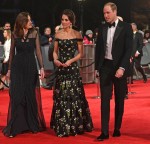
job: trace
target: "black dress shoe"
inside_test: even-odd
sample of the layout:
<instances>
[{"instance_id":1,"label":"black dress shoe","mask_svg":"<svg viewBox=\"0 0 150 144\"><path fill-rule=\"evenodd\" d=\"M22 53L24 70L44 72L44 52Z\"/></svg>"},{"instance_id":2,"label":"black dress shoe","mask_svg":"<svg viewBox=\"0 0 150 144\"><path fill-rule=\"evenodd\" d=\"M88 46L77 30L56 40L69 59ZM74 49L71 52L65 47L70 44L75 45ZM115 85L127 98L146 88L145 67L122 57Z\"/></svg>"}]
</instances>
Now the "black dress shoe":
<instances>
[{"instance_id":1,"label":"black dress shoe","mask_svg":"<svg viewBox=\"0 0 150 144\"><path fill-rule=\"evenodd\" d=\"M97 137L98 142L99 141L102 141L106 139L109 139L109 135L105 135L104 133L101 133L101 135Z\"/></svg>"},{"instance_id":2,"label":"black dress shoe","mask_svg":"<svg viewBox=\"0 0 150 144\"><path fill-rule=\"evenodd\" d=\"M120 131L118 130L114 130L113 137L120 137L121 135Z\"/></svg>"}]
</instances>

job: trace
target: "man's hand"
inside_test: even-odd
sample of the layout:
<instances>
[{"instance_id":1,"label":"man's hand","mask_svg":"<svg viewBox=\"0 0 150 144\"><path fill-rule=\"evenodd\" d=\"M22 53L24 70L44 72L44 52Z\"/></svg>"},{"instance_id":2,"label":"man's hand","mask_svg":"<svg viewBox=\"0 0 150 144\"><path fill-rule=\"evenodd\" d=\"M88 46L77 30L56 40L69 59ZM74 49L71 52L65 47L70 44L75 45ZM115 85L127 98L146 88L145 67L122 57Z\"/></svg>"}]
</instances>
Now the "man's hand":
<instances>
[{"instance_id":1,"label":"man's hand","mask_svg":"<svg viewBox=\"0 0 150 144\"><path fill-rule=\"evenodd\" d=\"M137 51L136 50L135 57L138 57L140 53Z\"/></svg>"},{"instance_id":2,"label":"man's hand","mask_svg":"<svg viewBox=\"0 0 150 144\"><path fill-rule=\"evenodd\" d=\"M124 72L124 70L120 68L116 71L115 77L120 78L123 76Z\"/></svg>"}]
</instances>

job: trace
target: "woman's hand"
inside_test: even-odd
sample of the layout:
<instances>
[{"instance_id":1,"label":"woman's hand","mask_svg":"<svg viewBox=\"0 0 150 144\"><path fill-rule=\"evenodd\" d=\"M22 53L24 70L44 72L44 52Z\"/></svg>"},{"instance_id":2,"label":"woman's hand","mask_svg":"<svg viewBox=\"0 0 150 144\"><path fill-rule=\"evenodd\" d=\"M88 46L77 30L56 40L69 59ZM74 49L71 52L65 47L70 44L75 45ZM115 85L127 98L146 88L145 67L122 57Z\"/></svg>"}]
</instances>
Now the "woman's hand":
<instances>
[{"instance_id":1,"label":"woman's hand","mask_svg":"<svg viewBox=\"0 0 150 144\"><path fill-rule=\"evenodd\" d=\"M10 73L11 71L9 69L6 75L7 78L10 79Z\"/></svg>"},{"instance_id":2,"label":"woman's hand","mask_svg":"<svg viewBox=\"0 0 150 144\"><path fill-rule=\"evenodd\" d=\"M40 76L41 74L40 78L43 79L44 79L45 75L44 68L41 68L40 71Z\"/></svg>"},{"instance_id":3,"label":"woman's hand","mask_svg":"<svg viewBox=\"0 0 150 144\"><path fill-rule=\"evenodd\" d=\"M4 59L3 63L7 63L9 61L5 61Z\"/></svg>"},{"instance_id":4,"label":"woman's hand","mask_svg":"<svg viewBox=\"0 0 150 144\"><path fill-rule=\"evenodd\" d=\"M55 60L54 61L55 65L59 67L64 65L57 59Z\"/></svg>"},{"instance_id":5,"label":"woman's hand","mask_svg":"<svg viewBox=\"0 0 150 144\"><path fill-rule=\"evenodd\" d=\"M66 61L63 65L63 67L67 67L71 65L72 61L71 63L71 60Z\"/></svg>"}]
</instances>

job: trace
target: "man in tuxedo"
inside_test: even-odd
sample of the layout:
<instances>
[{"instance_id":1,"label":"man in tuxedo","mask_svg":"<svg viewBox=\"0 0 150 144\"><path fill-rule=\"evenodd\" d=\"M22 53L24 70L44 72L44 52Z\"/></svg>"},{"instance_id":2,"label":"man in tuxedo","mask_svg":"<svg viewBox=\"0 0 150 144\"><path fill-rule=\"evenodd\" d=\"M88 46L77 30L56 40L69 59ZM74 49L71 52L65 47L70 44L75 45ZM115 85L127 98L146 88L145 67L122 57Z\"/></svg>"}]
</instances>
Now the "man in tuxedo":
<instances>
[{"instance_id":1,"label":"man in tuxedo","mask_svg":"<svg viewBox=\"0 0 150 144\"><path fill-rule=\"evenodd\" d=\"M99 73L100 79L101 101L101 133L99 137L97 137L97 140L101 141L109 138L109 129L110 107L110 99L112 92L112 87L114 84L115 102L115 123L114 128L113 137L117 137L121 136L120 130L122 121L122 118L124 110L124 98L126 94L126 79L128 74L128 70L130 65L130 60L132 49L132 45L133 35L131 25L122 21L119 20L117 16L117 6L113 3L110 2L105 4L103 10L104 16L106 23L101 25L99 29L99 32L96 45L95 58L95 69L98 76Z\"/></svg>"},{"instance_id":2,"label":"man in tuxedo","mask_svg":"<svg viewBox=\"0 0 150 144\"><path fill-rule=\"evenodd\" d=\"M141 66L141 58L143 55L143 50L142 52L143 44L143 38L142 34L138 32L137 25L135 23L131 23L132 28L133 32L133 52L132 50L133 63L136 69L142 74L144 83L148 82L147 81L147 78L142 67ZM132 75L132 79L133 81L133 77Z\"/></svg>"}]
</instances>

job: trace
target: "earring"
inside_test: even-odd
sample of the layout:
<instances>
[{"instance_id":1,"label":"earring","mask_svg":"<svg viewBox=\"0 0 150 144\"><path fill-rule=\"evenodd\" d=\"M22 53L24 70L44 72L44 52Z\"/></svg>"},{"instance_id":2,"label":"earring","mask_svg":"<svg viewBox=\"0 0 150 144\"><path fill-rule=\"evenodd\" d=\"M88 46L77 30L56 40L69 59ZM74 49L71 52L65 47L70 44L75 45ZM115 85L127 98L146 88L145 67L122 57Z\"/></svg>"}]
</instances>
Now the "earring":
<instances>
[{"instance_id":1,"label":"earring","mask_svg":"<svg viewBox=\"0 0 150 144\"><path fill-rule=\"evenodd\" d=\"M70 28L72 29L72 24L70 24Z\"/></svg>"},{"instance_id":2,"label":"earring","mask_svg":"<svg viewBox=\"0 0 150 144\"><path fill-rule=\"evenodd\" d=\"M60 29L63 29L63 25L61 23L60 25Z\"/></svg>"}]
</instances>

